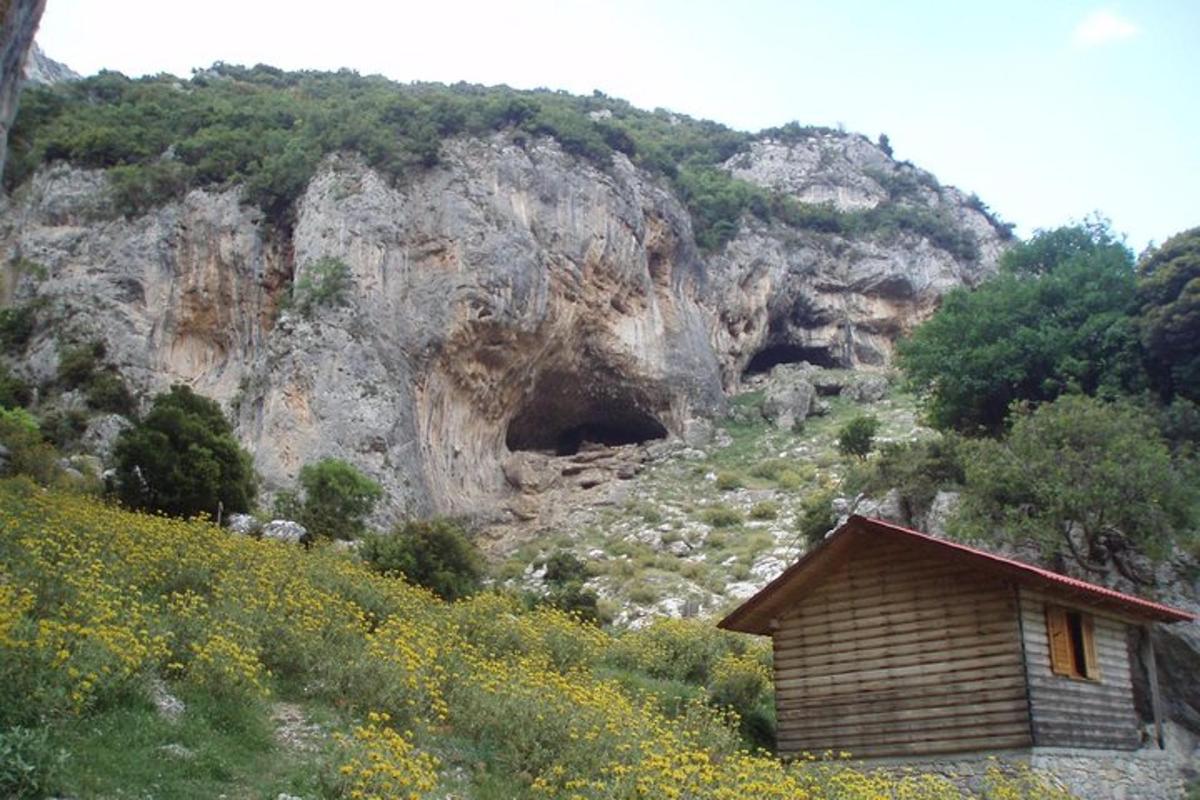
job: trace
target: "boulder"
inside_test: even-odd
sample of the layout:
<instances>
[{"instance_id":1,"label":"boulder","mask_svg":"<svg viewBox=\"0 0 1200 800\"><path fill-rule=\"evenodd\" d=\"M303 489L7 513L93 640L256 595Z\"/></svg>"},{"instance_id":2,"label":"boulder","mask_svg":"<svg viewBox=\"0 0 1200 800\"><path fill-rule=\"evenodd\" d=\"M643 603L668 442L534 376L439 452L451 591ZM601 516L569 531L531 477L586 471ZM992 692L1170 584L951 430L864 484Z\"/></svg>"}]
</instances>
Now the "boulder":
<instances>
[{"instance_id":1,"label":"boulder","mask_svg":"<svg viewBox=\"0 0 1200 800\"><path fill-rule=\"evenodd\" d=\"M252 536L259 533L263 526L253 515L240 513L232 513L227 518L227 526L230 532L242 535Z\"/></svg>"},{"instance_id":2,"label":"boulder","mask_svg":"<svg viewBox=\"0 0 1200 800\"><path fill-rule=\"evenodd\" d=\"M886 396L890 385L887 376L877 373L858 373L845 386L842 391L842 396L857 402L869 403L879 401Z\"/></svg>"},{"instance_id":3,"label":"boulder","mask_svg":"<svg viewBox=\"0 0 1200 800\"><path fill-rule=\"evenodd\" d=\"M809 414L815 395L815 388L809 380L806 371L791 365L780 365L773 369L767 384L761 410L762 416L780 429L789 430L798 422L802 422Z\"/></svg>"},{"instance_id":4,"label":"boulder","mask_svg":"<svg viewBox=\"0 0 1200 800\"><path fill-rule=\"evenodd\" d=\"M261 538L284 542L290 544L297 544L306 542L310 540L310 536L305 527L291 520L272 520L261 527Z\"/></svg>"},{"instance_id":5,"label":"boulder","mask_svg":"<svg viewBox=\"0 0 1200 800\"><path fill-rule=\"evenodd\" d=\"M116 442L122 432L131 427L132 423L122 415L111 413L94 416L90 419L80 441L83 448L97 457L105 463L110 463Z\"/></svg>"}]
</instances>

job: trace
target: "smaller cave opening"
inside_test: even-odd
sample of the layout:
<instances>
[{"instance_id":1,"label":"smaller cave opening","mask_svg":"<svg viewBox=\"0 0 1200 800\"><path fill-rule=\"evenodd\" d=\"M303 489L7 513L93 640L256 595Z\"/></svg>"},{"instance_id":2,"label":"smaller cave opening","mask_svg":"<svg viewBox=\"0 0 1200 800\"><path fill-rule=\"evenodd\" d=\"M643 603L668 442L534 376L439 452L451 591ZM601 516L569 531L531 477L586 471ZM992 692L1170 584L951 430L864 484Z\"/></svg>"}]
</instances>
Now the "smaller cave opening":
<instances>
[{"instance_id":1,"label":"smaller cave opening","mask_svg":"<svg viewBox=\"0 0 1200 800\"><path fill-rule=\"evenodd\" d=\"M575 455L589 443L608 447L642 443L667 437L668 431L655 415L646 410L649 404L641 392L630 386L584 378L576 374L551 373L542 376L528 402L512 419L507 428L505 440L509 451L534 451L561 456Z\"/></svg>"},{"instance_id":2,"label":"smaller cave opening","mask_svg":"<svg viewBox=\"0 0 1200 800\"><path fill-rule=\"evenodd\" d=\"M755 354L743 370L743 375L748 376L767 373L777 365L805 362L824 368L835 368L839 365L826 347L806 347L790 344L776 344L767 346Z\"/></svg>"}]
</instances>

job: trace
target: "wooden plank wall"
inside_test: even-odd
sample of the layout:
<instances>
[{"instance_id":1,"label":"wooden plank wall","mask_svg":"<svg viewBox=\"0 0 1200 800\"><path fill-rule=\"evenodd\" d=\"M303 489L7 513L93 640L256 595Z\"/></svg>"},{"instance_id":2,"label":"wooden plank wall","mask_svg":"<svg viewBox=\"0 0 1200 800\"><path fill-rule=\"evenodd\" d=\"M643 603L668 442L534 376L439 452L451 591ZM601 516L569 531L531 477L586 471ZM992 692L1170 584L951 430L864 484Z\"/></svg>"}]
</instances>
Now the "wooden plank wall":
<instances>
[{"instance_id":1,"label":"wooden plank wall","mask_svg":"<svg viewBox=\"0 0 1200 800\"><path fill-rule=\"evenodd\" d=\"M1140 746L1139 724L1134 704L1127 640L1127 624L1060 600L1056 601L1035 590L1021 588L1021 600L1035 743L1040 746L1066 746L1087 748L1136 749ZM1100 668L1100 680L1094 681L1054 675L1051 670L1045 608L1047 602L1076 608L1093 614L1096 650Z\"/></svg>"},{"instance_id":2,"label":"wooden plank wall","mask_svg":"<svg viewBox=\"0 0 1200 800\"><path fill-rule=\"evenodd\" d=\"M858 757L913 755L1022 747L1032 744L1015 593L1008 583L962 569L958 564L916 558L909 549L888 543L857 551L782 619L773 641L780 755L847 751Z\"/></svg>"}]
</instances>

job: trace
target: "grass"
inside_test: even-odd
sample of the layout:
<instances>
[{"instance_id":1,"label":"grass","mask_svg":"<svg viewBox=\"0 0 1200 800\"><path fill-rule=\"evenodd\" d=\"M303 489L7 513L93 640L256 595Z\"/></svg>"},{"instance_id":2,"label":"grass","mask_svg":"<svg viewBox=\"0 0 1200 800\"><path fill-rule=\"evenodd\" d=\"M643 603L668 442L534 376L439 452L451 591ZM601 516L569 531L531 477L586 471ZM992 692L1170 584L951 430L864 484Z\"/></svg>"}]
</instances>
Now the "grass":
<instances>
[{"instance_id":1,"label":"grass","mask_svg":"<svg viewBox=\"0 0 1200 800\"><path fill-rule=\"evenodd\" d=\"M131 787L144 787L158 799L214 797L236 786L241 797L274 797L281 793L314 796L319 788L314 766L329 755L312 754L306 762L280 750L275 741L267 704L216 699L198 691L183 696L187 708L176 721L168 720L147 702L134 703L56 727L48 745L65 756L57 773L56 792L74 797L120 797Z\"/></svg>"}]
</instances>

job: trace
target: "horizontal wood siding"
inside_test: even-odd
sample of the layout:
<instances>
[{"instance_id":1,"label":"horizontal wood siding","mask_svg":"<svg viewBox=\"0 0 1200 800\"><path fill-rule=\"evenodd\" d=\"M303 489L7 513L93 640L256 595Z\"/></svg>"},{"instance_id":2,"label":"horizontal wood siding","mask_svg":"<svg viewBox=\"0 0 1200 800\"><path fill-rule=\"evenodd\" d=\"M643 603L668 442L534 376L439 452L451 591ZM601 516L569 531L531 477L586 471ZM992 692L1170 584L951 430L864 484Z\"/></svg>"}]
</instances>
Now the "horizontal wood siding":
<instances>
[{"instance_id":1,"label":"horizontal wood siding","mask_svg":"<svg viewBox=\"0 0 1200 800\"><path fill-rule=\"evenodd\" d=\"M1030 746L1030 726L1014 591L1010 585L951 564L918 559L905 547L886 544L853 554L781 620L774 641L779 753L786 755L846 751L861 757L929 754Z\"/></svg>"},{"instance_id":2,"label":"horizontal wood siding","mask_svg":"<svg viewBox=\"0 0 1200 800\"><path fill-rule=\"evenodd\" d=\"M1127 640L1127 623L1103 616L1084 606L1073 606L1070 602L1049 598L1041 592L1024 588L1020 591L1035 743L1040 746L1065 746L1085 748L1135 749L1140 746L1139 725L1134 705ZM1051 670L1045 608L1047 602L1081 610L1093 615L1095 643L1100 672L1099 681L1093 681L1056 675Z\"/></svg>"}]
</instances>

